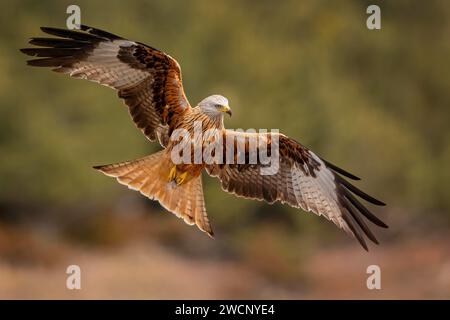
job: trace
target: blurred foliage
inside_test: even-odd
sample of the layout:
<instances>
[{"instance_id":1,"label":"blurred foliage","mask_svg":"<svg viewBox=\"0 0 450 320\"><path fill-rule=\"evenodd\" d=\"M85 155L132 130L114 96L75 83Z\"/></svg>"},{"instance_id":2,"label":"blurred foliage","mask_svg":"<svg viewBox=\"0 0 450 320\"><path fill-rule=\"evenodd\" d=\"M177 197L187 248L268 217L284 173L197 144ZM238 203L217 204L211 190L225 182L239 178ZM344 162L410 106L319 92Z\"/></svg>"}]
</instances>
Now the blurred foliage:
<instances>
[{"instance_id":1,"label":"blurred foliage","mask_svg":"<svg viewBox=\"0 0 450 320\"><path fill-rule=\"evenodd\" d=\"M367 1L244 1L131 1L76 1L82 11L82 22L160 48L175 57L182 66L185 90L192 104L213 93L219 93L229 98L235 116L225 124L230 128L276 128L306 145L327 159L364 178L359 186L409 215L435 212L448 222L450 205L447 185L450 180L450 89L450 4L445 1L378 1L382 8L382 31L369 31L365 26ZM97 206L120 203L119 199L130 191L91 169L92 165L110 163L137 158L158 150L158 144L150 144L134 126L123 104L110 89L26 66L26 57L19 52L29 37L42 35L38 27L45 25L65 27L66 7L74 1L29 1L2 3L0 14L0 170L0 203L9 206L25 206L42 209L65 208L82 205ZM325 230L321 220L282 205L268 206L259 202L238 199L221 191L217 181L205 177L207 207L213 223L223 229L250 228L280 220L286 230L317 232ZM271 242L270 250L278 251L282 243L272 243L273 236L256 233L249 240ZM249 247L242 247L257 257L262 254Z\"/></svg>"}]
</instances>

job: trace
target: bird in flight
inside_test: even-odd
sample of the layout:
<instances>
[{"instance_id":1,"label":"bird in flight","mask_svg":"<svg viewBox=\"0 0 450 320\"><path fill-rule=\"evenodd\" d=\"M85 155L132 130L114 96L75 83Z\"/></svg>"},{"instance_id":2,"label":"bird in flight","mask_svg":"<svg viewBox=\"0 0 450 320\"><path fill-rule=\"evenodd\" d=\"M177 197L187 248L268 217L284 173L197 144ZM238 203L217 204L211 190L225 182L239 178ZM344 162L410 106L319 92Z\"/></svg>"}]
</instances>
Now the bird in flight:
<instances>
[{"instance_id":1,"label":"bird in flight","mask_svg":"<svg viewBox=\"0 0 450 320\"><path fill-rule=\"evenodd\" d=\"M321 158L298 142L280 133L266 133L242 132L226 129L223 122L225 114L232 115L227 99L220 95L209 96L192 108L183 90L181 70L176 60L158 49L91 27L81 25L78 31L46 27L41 27L42 31L53 36L31 38L29 43L37 47L21 49L23 53L37 58L27 61L29 66L48 67L56 72L67 74L71 77L89 80L113 88L124 101L135 124L150 141L158 140L164 149L151 155L135 160L93 167L151 199L156 200L169 211L213 237L213 232L206 212L202 183L202 172L204 168L208 174L219 179L222 189L237 196L250 199L263 200L271 204L277 201L323 216L357 239L364 249L368 250L364 235L378 245L376 238L366 223L368 221L380 227L387 228L386 224L369 211L357 197L380 207L385 204L362 191L345 179L360 180L359 178ZM213 145L225 152L211 152L210 158L202 158L198 161L175 161L173 155L184 156L187 149L177 152L181 145L203 150ZM262 170L268 166L261 155L263 149L272 156L276 154L277 168L268 173ZM192 138L183 144L173 137L181 131L188 134ZM201 139L194 136L197 128L205 135ZM192 160L193 156L188 154L187 160ZM211 129L214 134L205 134ZM217 161L208 161L213 157Z\"/></svg>"}]
</instances>

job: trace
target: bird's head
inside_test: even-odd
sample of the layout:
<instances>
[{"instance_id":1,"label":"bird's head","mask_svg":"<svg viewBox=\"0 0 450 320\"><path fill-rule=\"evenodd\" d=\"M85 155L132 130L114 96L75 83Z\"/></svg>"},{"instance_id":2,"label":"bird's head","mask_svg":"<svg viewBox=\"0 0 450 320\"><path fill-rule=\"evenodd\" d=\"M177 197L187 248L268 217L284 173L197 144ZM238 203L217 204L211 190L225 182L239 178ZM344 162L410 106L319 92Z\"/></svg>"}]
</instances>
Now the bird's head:
<instances>
[{"instance_id":1,"label":"bird's head","mask_svg":"<svg viewBox=\"0 0 450 320\"><path fill-rule=\"evenodd\" d=\"M228 104L228 99L220 95L212 95L202 100L198 105L201 109L203 113L207 114L209 117L214 118L219 117L223 117L223 113L227 113L230 117L232 114L231 110Z\"/></svg>"}]
</instances>

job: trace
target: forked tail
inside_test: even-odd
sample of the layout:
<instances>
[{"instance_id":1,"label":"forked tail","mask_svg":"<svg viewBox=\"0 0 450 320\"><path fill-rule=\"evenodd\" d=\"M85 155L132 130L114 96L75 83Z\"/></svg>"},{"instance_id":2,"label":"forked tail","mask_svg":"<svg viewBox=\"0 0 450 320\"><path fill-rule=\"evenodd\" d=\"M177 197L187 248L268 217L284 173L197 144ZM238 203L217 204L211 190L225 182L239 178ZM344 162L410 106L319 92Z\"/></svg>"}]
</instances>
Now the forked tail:
<instances>
[{"instance_id":1,"label":"forked tail","mask_svg":"<svg viewBox=\"0 0 450 320\"><path fill-rule=\"evenodd\" d=\"M126 185L130 188L138 191L150 199L158 200L162 206L179 217L184 219L186 223L192 225L195 223L199 229L213 237L213 234L206 211L204 200L201 175L200 176L180 185L176 185L172 182L168 182L168 177L170 170L173 165L170 159L163 150L140 159L115 164L100 166L95 166L94 168L109 176L114 177L122 184Z\"/></svg>"}]
</instances>

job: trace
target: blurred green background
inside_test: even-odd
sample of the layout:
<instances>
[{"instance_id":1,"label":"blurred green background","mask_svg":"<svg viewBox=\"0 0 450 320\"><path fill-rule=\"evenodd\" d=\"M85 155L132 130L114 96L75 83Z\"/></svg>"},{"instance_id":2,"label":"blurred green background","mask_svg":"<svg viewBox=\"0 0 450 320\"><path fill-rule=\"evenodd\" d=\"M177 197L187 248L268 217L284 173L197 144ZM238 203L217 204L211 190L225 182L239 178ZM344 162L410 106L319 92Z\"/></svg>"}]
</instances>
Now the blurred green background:
<instances>
[{"instance_id":1,"label":"blurred green background","mask_svg":"<svg viewBox=\"0 0 450 320\"><path fill-rule=\"evenodd\" d=\"M126 1L2 1L0 17L0 298L257 298L450 298L450 258L449 253L450 199L447 186L450 181L450 41L450 3L446 1L282 1ZM157 143L150 144L133 124L124 105L111 89L24 65L27 58L18 51L33 36L42 36L39 26L65 27L66 9L71 3L81 6L81 22L161 49L177 59L182 67L185 91L192 105L211 94L218 93L229 98L234 117L225 121L228 128L275 128L303 143L321 156L363 178L357 185L389 204L385 209L373 208L392 228L376 231L382 243L366 254L355 241L323 219L288 207L240 199L221 191L217 180L204 176L205 200L217 239L211 240L149 200L92 170L90 166L138 158L160 149ZM65 290L65 265L78 263L87 276L82 292ZM386 275L383 290L375 293L365 287L367 265L378 263ZM382 29L371 31L366 28L366 8L370 3L381 6Z\"/></svg>"}]
</instances>

